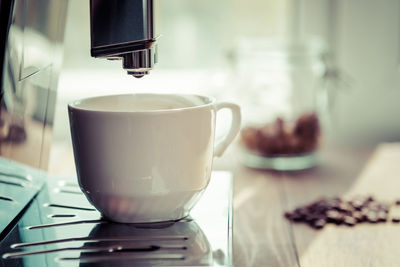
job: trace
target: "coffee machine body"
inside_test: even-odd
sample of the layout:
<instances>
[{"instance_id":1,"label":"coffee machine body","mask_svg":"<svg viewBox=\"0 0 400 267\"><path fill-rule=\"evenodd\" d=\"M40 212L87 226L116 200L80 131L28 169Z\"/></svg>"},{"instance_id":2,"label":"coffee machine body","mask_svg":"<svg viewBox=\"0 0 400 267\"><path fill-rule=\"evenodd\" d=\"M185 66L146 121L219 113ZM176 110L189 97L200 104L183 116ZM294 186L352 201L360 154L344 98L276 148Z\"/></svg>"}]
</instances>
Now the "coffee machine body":
<instances>
[{"instance_id":1,"label":"coffee machine body","mask_svg":"<svg viewBox=\"0 0 400 267\"><path fill-rule=\"evenodd\" d=\"M68 0L0 0L0 91L1 95L0 110L0 156L14 160L38 168L46 169L48 163L58 80L61 64L63 42ZM90 17L91 57L122 61L122 67L131 75L138 78L148 74L156 62L157 54L154 14L155 9L153 0L90 0Z\"/></svg>"},{"instance_id":2,"label":"coffee machine body","mask_svg":"<svg viewBox=\"0 0 400 267\"><path fill-rule=\"evenodd\" d=\"M0 156L38 168L46 169L48 163L55 106L57 85L61 64L62 48L68 0L0 0L0 91L1 95L0 108Z\"/></svg>"},{"instance_id":3,"label":"coffee machine body","mask_svg":"<svg viewBox=\"0 0 400 267\"><path fill-rule=\"evenodd\" d=\"M91 56L96 57L105 58L113 60L122 60L122 64L127 73L137 78L143 77L152 69L157 60L157 53L155 23L154 22L155 8L153 0L120 0L116 1L102 0L90 0L91 47Z\"/></svg>"},{"instance_id":4,"label":"coffee machine body","mask_svg":"<svg viewBox=\"0 0 400 267\"><path fill-rule=\"evenodd\" d=\"M44 192L51 180L45 171L48 167L59 74L61 67L62 49L68 4L68 0L0 0L0 256L3 249L10 249L9 244L5 244L5 237L13 233L10 229L17 233L16 223L40 192ZM154 32L153 15L154 9L152 0L91 0L90 4L91 30L91 56L110 59L122 59L124 68L135 77L140 77L148 73L155 61L156 43ZM37 213L46 208L42 205ZM89 5L89 0L81 3Z\"/></svg>"}]
</instances>

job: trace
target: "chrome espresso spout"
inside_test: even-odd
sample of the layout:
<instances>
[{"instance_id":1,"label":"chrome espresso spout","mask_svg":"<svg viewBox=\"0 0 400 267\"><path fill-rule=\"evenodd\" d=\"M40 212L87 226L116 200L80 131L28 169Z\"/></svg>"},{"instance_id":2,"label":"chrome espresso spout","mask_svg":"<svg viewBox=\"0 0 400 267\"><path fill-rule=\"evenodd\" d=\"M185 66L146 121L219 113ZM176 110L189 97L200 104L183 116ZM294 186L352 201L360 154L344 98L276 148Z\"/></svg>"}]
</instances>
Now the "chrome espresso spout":
<instances>
[{"instance_id":1,"label":"chrome espresso spout","mask_svg":"<svg viewBox=\"0 0 400 267\"><path fill-rule=\"evenodd\" d=\"M91 47L91 56L98 58L106 58L112 60L122 60L122 64L127 73L139 79L150 72L157 60L157 52L154 22L154 9L153 0L120 0L116 1L104 0L90 0Z\"/></svg>"}]
</instances>

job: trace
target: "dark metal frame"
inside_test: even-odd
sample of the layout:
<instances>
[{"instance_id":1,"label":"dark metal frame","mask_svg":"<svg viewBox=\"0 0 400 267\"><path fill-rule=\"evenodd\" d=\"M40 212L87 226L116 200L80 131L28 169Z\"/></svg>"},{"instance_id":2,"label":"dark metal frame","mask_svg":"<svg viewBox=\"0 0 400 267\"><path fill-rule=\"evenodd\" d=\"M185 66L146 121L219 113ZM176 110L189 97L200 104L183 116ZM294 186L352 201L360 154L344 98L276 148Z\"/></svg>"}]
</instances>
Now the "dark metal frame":
<instances>
[{"instance_id":1,"label":"dark metal frame","mask_svg":"<svg viewBox=\"0 0 400 267\"><path fill-rule=\"evenodd\" d=\"M10 20L12 16L12 11L14 4L14 0L0 0L0 101L2 100L3 92L3 74L4 62L6 46L8 35L10 23Z\"/></svg>"}]
</instances>

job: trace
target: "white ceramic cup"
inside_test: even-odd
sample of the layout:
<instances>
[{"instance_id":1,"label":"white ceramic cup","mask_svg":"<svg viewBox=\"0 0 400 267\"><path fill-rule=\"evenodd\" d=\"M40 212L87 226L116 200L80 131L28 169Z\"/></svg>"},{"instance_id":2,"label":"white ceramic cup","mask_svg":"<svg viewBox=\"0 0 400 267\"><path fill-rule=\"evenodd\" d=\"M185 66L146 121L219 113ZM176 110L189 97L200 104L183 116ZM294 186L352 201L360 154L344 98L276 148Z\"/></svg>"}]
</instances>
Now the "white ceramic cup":
<instances>
[{"instance_id":1,"label":"white ceramic cup","mask_svg":"<svg viewBox=\"0 0 400 267\"><path fill-rule=\"evenodd\" d=\"M221 156L240 130L241 117L239 105L231 103L216 103L215 99L206 96L175 94L128 94L122 95L103 96L78 100L68 105L70 124L77 174L80 187L90 202L108 219L119 222L132 223L155 222L177 220L186 216L202 194L209 182L214 156ZM215 144L214 140L217 110L228 108L232 114L232 121L230 129L222 141Z\"/></svg>"}]
</instances>

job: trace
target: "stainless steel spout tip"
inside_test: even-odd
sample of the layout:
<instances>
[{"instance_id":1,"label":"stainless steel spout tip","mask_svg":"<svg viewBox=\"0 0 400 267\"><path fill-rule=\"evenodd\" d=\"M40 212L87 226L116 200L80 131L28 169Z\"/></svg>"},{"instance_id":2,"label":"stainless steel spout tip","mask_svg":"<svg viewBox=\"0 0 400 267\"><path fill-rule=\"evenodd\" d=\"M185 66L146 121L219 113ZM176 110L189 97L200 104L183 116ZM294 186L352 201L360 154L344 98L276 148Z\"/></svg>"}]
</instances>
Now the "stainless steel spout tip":
<instances>
[{"instance_id":1,"label":"stainless steel spout tip","mask_svg":"<svg viewBox=\"0 0 400 267\"><path fill-rule=\"evenodd\" d=\"M131 75L136 78L141 78L145 75L149 74L149 72L147 71L136 72L134 71L129 71L127 72L129 76L130 75Z\"/></svg>"},{"instance_id":2,"label":"stainless steel spout tip","mask_svg":"<svg viewBox=\"0 0 400 267\"><path fill-rule=\"evenodd\" d=\"M152 47L147 49L146 49L124 54L122 56L123 63L123 67L129 75L132 75L137 78L141 78L145 75L147 75L154 65L156 56L156 50Z\"/></svg>"}]
</instances>

